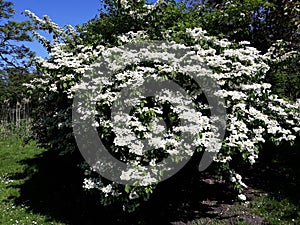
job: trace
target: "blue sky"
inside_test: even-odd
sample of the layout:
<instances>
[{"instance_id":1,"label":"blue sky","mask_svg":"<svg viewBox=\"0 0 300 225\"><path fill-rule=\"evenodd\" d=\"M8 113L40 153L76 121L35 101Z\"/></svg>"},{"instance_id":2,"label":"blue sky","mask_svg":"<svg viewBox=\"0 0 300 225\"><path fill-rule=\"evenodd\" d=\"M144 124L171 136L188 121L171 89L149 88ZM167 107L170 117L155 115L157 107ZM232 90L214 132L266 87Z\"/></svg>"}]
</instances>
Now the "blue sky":
<instances>
[{"instance_id":1,"label":"blue sky","mask_svg":"<svg viewBox=\"0 0 300 225\"><path fill-rule=\"evenodd\" d=\"M20 14L26 10L30 10L31 11L41 18L44 15L48 15L51 19L54 22L61 26L68 24L73 26L84 23L93 18L98 14L101 5L99 0L11 0L14 4L14 8L16 12L14 19L17 21L23 21L29 18ZM48 55L46 51L41 44L36 41L30 43L26 43L25 45L30 48L37 53L38 56L45 57ZM150 0L147 2L155 2L155 0Z\"/></svg>"},{"instance_id":2,"label":"blue sky","mask_svg":"<svg viewBox=\"0 0 300 225\"><path fill-rule=\"evenodd\" d=\"M26 19L26 17L20 14L27 9L33 12L38 16L41 17L44 15L48 15L52 21L62 26L66 24L75 25L84 23L93 18L97 15L100 8L100 0L11 0L14 4L14 8L16 12L14 19L18 21L22 21ZM32 43L26 43L26 46L30 47L34 51L36 51L38 56L47 57L47 52L43 48L37 41Z\"/></svg>"}]
</instances>

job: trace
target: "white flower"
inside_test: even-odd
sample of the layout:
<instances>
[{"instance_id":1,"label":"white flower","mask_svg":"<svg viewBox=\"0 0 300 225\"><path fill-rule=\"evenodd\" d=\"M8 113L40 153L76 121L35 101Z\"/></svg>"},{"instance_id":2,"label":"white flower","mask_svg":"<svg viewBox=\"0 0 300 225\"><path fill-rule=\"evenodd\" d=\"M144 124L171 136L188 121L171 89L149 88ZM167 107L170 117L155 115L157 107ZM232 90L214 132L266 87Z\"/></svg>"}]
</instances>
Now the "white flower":
<instances>
[{"instance_id":1,"label":"white flower","mask_svg":"<svg viewBox=\"0 0 300 225\"><path fill-rule=\"evenodd\" d=\"M137 198L140 196L135 192L131 192L129 195L129 199L132 200Z\"/></svg>"},{"instance_id":2,"label":"white flower","mask_svg":"<svg viewBox=\"0 0 300 225\"><path fill-rule=\"evenodd\" d=\"M130 174L133 172L131 171L122 171L120 178L122 180L130 180L131 179Z\"/></svg>"},{"instance_id":3,"label":"white flower","mask_svg":"<svg viewBox=\"0 0 300 225\"><path fill-rule=\"evenodd\" d=\"M243 194L239 194L238 197L241 201L246 201L246 196Z\"/></svg>"},{"instance_id":4,"label":"white flower","mask_svg":"<svg viewBox=\"0 0 300 225\"><path fill-rule=\"evenodd\" d=\"M95 184L94 181L93 181L90 179L85 178L83 184L84 182L83 187L83 188L88 189L90 189L95 188Z\"/></svg>"},{"instance_id":5,"label":"white flower","mask_svg":"<svg viewBox=\"0 0 300 225\"><path fill-rule=\"evenodd\" d=\"M141 186L148 186L153 184L157 182L157 179L155 178L153 178L148 175L148 176L143 177L143 179L140 183Z\"/></svg>"},{"instance_id":6,"label":"white flower","mask_svg":"<svg viewBox=\"0 0 300 225\"><path fill-rule=\"evenodd\" d=\"M233 175L230 179L230 181L234 183L235 181L236 183L236 179Z\"/></svg>"},{"instance_id":7,"label":"white flower","mask_svg":"<svg viewBox=\"0 0 300 225\"><path fill-rule=\"evenodd\" d=\"M100 189L103 193L107 194L112 192L112 185L110 184L106 186L105 186Z\"/></svg>"},{"instance_id":8,"label":"white flower","mask_svg":"<svg viewBox=\"0 0 300 225\"><path fill-rule=\"evenodd\" d=\"M254 164L255 162L255 157L252 155L248 157L250 164Z\"/></svg>"},{"instance_id":9,"label":"white flower","mask_svg":"<svg viewBox=\"0 0 300 225\"><path fill-rule=\"evenodd\" d=\"M242 179L241 175L237 174L235 174L236 179L240 181Z\"/></svg>"},{"instance_id":10,"label":"white flower","mask_svg":"<svg viewBox=\"0 0 300 225\"><path fill-rule=\"evenodd\" d=\"M46 102L53 95L67 94L68 99L72 100L78 91L88 90L93 93L90 99L99 105L99 109L109 107L113 108L120 96L120 90L140 87L148 77L158 82L162 79L161 75L168 74L172 76L177 73L186 75L195 74L194 80L212 78L220 88L212 92L212 97L224 98L227 118L226 137L223 141L217 136L218 130L212 125L216 122L209 112L212 106L205 101L198 101L203 95L202 90L194 90L186 97L179 91L173 91L168 88L161 88L154 97L154 107L141 107L142 100L146 98L143 92L131 98L124 99L124 106L137 108L134 113L121 113L108 117L97 111L84 105L79 106L78 112L82 119L98 118L91 126L104 128L115 135L112 151L120 152L128 149L130 154L136 157L127 161L135 167L121 173L120 179L124 181L134 181L141 186L147 186L157 182L158 166L155 162L159 160L154 150L151 154L151 174L145 167L140 166L145 147L162 148L167 153L180 158L184 155L193 155L193 150L197 147L209 152L218 152L221 147L233 149L224 154L214 157L215 162L221 164L232 160L232 154L244 154L248 156L247 161L254 164L258 156L259 144L272 135L277 141L291 141L296 138L295 133L300 131L299 103L290 103L270 93L271 85L263 82L269 67L266 62L272 59L272 52L263 55L256 49L247 45L251 44L246 41L238 42L242 46L235 48L230 48L232 43L228 40L210 36L202 28L186 29L186 33L190 38L189 46L172 42L174 31L168 30L161 36L171 42L158 44L154 47L129 50L121 46L110 47L77 45L71 51L68 47L75 34L77 42L82 43L74 28L69 27L64 30L46 18L42 20L30 12L27 12L35 22L49 26L59 37L49 44L51 51L50 56L51 60L41 58L37 59L43 71L42 75L25 85L31 90L36 90ZM122 194L128 198L128 193L118 193L114 182L104 186L99 179L91 178L91 173L86 173L83 187L87 189L98 189L107 196L114 197ZM149 39L147 31L139 31L122 34L117 38L122 42L130 42ZM121 7L128 13L135 17L145 17L152 10L152 6L145 6L147 13L140 16L138 9L134 9L130 0L121 0ZM165 117L165 109L161 105L170 104L170 110L179 117L180 122L177 126L167 127L167 121L161 118ZM70 125L70 114L68 110L54 114L56 124L55 129ZM242 175L232 172L230 176L231 182L236 182L240 188L247 187L242 181ZM97 70L96 77L91 77L88 72L101 68L106 65L109 70L114 72L112 77L107 75L101 70ZM179 132L189 134L192 138L191 144L180 140ZM274 58L278 61L285 60L294 53L290 52ZM138 191L129 194L129 199L134 199L145 194ZM149 66L141 65L141 59L151 62ZM104 58L104 62L98 62L91 65L100 56ZM42 43L48 42L45 38L36 33ZM245 201L247 196L240 194L239 199ZM103 132L99 137L104 138L107 133ZM244 12L240 12L241 17L246 16ZM185 55L178 57L180 51ZM159 48L163 51L152 51ZM127 160L126 155L122 159ZM150 121L145 122L146 118ZM59 88L63 84L63 88Z\"/></svg>"},{"instance_id":11,"label":"white flower","mask_svg":"<svg viewBox=\"0 0 300 225\"><path fill-rule=\"evenodd\" d=\"M295 127L293 128L295 132L299 132L300 131L300 127Z\"/></svg>"}]
</instances>

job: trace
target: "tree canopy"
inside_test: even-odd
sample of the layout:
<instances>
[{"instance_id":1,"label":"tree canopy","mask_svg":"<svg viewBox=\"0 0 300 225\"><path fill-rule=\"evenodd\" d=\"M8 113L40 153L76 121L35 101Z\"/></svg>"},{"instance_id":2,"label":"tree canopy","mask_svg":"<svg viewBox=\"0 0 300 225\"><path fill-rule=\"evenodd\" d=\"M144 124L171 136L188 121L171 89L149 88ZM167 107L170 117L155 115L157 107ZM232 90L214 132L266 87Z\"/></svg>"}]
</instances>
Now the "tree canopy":
<instances>
[{"instance_id":1,"label":"tree canopy","mask_svg":"<svg viewBox=\"0 0 300 225\"><path fill-rule=\"evenodd\" d=\"M83 139L85 149L92 141L85 130L96 130L96 136L102 140L108 151L120 161L134 166L117 172L118 179L131 185L122 185L96 173L98 168L110 171L110 164L102 164L101 159L93 165L81 163L84 188L99 194L99 201L104 204L116 202L123 204L124 209L132 210L139 205L142 200L148 199L162 176L173 168L159 166L165 157L170 157L176 164L194 152L189 147L194 146L199 155L221 148L212 158L216 166L237 191L239 198L243 201L242 189L247 186L235 169L235 165L242 163L254 165L263 149L263 143L268 142L279 144L286 141L292 143L299 134L299 107L273 94L270 84L266 82L270 67L286 63L295 53L282 47L273 46L263 53L247 41L238 40L238 36L229 41L231 27L227 27L228 34L213 35L215 12L220 18L224 15L223 8L236 13L234 5L221 4L220 12L214 11L204 14L203 18L196 16L200 11L187 8L184 4L173 1L160 1L150 6L144 1L105 1L107 9L98 17L75 29L69 26L61 28L47 18L40 19L31 12L27 12L36 25L55 34L53 42L40 38L50 52L50 59L38 59L37 64L40 74L28 86L29 90L38 94L40 101L34 116L34 124L33 129L39 142L42 146L70 156L80 150L80 144L74 140L78 137ZM214 85L207 85L208 89L217 86L221 88L211 90L210 94L216 99L222 98L220 105L226 108L226 128L222 144L218 143L216 121L221 121L208 111L216 106L210 105L204 90L198 84L199 79L204 81L215 80ZM140 91L139 85L149 78L157 81L162 80L172 80L187 92L189 97L181 98L162 88L162 96L149 98ZM131 89L135 90L124 99L133 109L127 114L112 114L113 107L122 89ZM88 96L95 105L84 102L73 103L78 90L84 96ZM150 150L143 154L143 143L140 139L150 139ZM186 145L182 145L181 133L194 138ZM139 44L137 48L126 48L126 45L135 43ZM237 14L232 20L233 27L241 15ZM201 28L207 18L208 31ZM165 127L161 125L163 121L166 125L166 133L160 133ZM148 167L154 167L157 169L149 173ZM86 149L89 153L96 149L91 148ZM125 123L125 127L119 127L119 123ZM240 39L245 30L240 30ZM123 63L125 67L120 67L119 63ZM78 129L81 123L84 129ZM189 104L195 107L190 110ZM190 73L196 76L189 77ZM225 23L230 25L230 20ZM115 175L113 170L110 175Z\"/></svg>"},{"instance_id":2,"label":"tree canopy","mask_svg":"<svg viewBox=\"0 0 300 225\"><path fill-rule=\"evenodd\" d=\"M294 100L300 97L299 93L300 85L300 66L299 62L300 40L300 20L299 16L300 6L300 1L280 0L273 0L269 1L261 0L246 0L242 1L236 0L226 1L224 0L212 1L186 0L185 2L189 5L189 9L199 18L199 25L213 35L227 38L233 41L249 41L251 45L264 53L273 45L278 49L277 53L275 57L279 57L287 52L294 51L293 56L287 58L285 62L272 65L265 80L273 85L272 90L281 96ZM280 40L280 45L276 42Z\"/></svg>"},{"instance_id":3,"label":"tree canopy","mask_svg":"<svg viewBox=\"0 0 300 225\"><path fill-rule=\"evenodd\" d=\"M12 19L14 15L15 11L13 7L13 3L8 1L1 0L0 3L0 77L1 81L0 90L1 94L0 99L0 104L3 104L4 100L8 100L12 103L19 101L26 95L26 89L21 85L25 82L29 82L32 76L32 64L30 59L35 55L29 48L25 46L25 42L31 41L31 37L29 31L31 31L32 27L28 21L20 22L15 21Z\"/></svg>"}]
</instances>

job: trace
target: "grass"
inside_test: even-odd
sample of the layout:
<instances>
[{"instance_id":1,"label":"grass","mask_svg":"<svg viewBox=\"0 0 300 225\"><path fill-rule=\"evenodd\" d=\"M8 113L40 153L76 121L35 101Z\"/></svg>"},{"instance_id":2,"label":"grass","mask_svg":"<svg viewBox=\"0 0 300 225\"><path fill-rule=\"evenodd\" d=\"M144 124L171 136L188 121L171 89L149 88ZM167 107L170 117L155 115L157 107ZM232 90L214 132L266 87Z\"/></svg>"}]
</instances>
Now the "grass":
<instances>
[{"instance_id":1,"label":"grass","mask_svg":"<svg viewBox=\"0 0 300 225\"><path fill-rule=\"evenodd\" d=\"M25 203L19 204L15 204L14 200L20 196L20 190L15 187L22 185L28 179L31 177L19 177L15 175L22 174L27 167L21 163L24 160L35 158L39 154L43 152L43 150L37 148L34 142L32 142L27 145L23 146L21 140L16 138L9 138L0 140L0 224L6 225L19 224L29 225L30 224L62 224L57 222L53 221L46 216L33 213Z\"/></svg>"},{"instance_id":2,"label":"grass","mask_svg":"<svg viewBox=\"0 0 300 225\"><path fill-rule=\"evenodd\" d=\"M0 124L0 140L11 139L12 137L25 139L29 137L31 134L31 120L29 119L27 120L21 120L18 124L11 122L1 121Z\"/></svg>"},{"instance_id":3,"label":"grass","mask_svg":"<svg viewBox=\"0 0 300 225\"><path fill-rule=\"evenodd\" d=\"M278 200L273 197L268 196L268 194L264 194L264 196L259 197L252 201L250 205L253 212L265 218L266 222L269 224L277 225L286 224L300 224L300 207L292 203L287 199Z\"/></svg>"},{"instance_id":4,"label":"grass","mask_svg":"<svg viewBox=\"0 0 300 225\"><path fill-rule=\"evenodd\" d=\"M127 215L116 214L112 209L95 208L95 199L84 200L89 196L82 194L80 184L81 178L76 175L79 171L74 171L74 167L66 163L64 158L58 159L47 151L37 148L33 141L24 146L21 139L16 136L0 140L0 224L6 225L21 224L27 225L32 224L99 224L99 217L114 218L120 218L104 224L123 224L163 224L179 224L202 225L202 224L217 225L236 224L240 225L249 224L295 225L300 223L300 211L299 202L278 191L288 187L288 180L281 180L279 176L273 181L278 183L277 188L271 181L267 189L257 184L264 179L272 180L275 176L271 174L266 175L260 171L248 172L255 175L255 181L248 180L249 188L246 194L249 200L246 204L231 201L232 194L226 188L226 184L207 184L196 181L193 185L194 189L183 183L176 185L176 179L171 180L158 194L154 195L154 199L145 204L143 211L130 215L138 218L135 223L123 222L127 220ZM297 182L289 190L294 196L298 186ZM276 164L274 172L278 175L278 168L283 168ZM283 175L287 174L290 170L284 170ZM157 221L153 223L154 216ZM293 177L298 181L299 177Z\"/></svg>"},{"instance_id":5,"label":"grass","mask_svg":"<svg viewBox=\"0 0 300 225\"><path fill-rule=\"evenodd\" d=\"M249 202L224 206L224 204L220 214L220 210L216 210L211 214L218 214L214 219L212 216L208 217L199 219L191 222L191 225L201 225L205 224L216 225L225 225L229 224L246 225L258 224L285 225L293 225L300 224L300 207L295 205L291 203L286 199L280 200L275 199L271 197L266 193L261 193L256 196Z\"/></svg>"}]
</instances>

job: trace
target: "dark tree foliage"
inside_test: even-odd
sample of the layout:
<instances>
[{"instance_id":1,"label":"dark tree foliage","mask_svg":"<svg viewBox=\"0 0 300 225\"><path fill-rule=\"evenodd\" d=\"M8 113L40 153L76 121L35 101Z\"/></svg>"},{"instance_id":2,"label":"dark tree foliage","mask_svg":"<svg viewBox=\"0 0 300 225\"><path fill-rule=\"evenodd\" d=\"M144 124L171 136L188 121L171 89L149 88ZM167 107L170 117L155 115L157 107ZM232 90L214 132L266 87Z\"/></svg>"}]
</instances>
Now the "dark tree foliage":
<instances>
[{"instance_id":1,"label":"dark tree foliage","mask_svg":"<svg viewBox=\"0 0 300 225\"><path fill-rule=\"evenodd\" d=\"M231 40L241 41L246 40L250 41L254 46L260 50L265 51L277 40L283 40L287 42L291 48L299 48L299 40L300 36L299 31L300 20L299 16L300 6L300 2L291 0L242 0L244 1L236 0L212 0L208 1L196 0L186 0L185 2L190 10L198 13L200 25L210 33L213 35L223 36Z\"/></svg>"},{"instance_id":2,"label":"dark tree foliage","mask_svg":"<svg viewBox=\"0 0 300 225\"><path fill-rule=\"evenodd\" d=\"M154 9L147 17L137 17L129 15L120 5L120 0L103 0L103 10L101 10L99 16L78 27L82 37L87 43L110 45L118 44L117 41L117 36L131 31L146 30L152 40L161 40L161 31L169 29L184 29L194 27L198 24L198 19L194 17L193 12L187 12L185 5L171 0L161 1L157 3ZM135 9L138 9L141 14L147 11L144 7L144 1L135 2Z\"/></svg>"},{"instance_id":3,"label":"dark tree foliage","mask_svg":"<svg viewBox=\"0 0 300 225\"><path fill-rule=\"evenodd\" d=\"M12 104L16 102L21 100L25 95L25 89L22 83L27 82L31 79L32 75L29 73L32 73L31 61L30 58L32 58L34 54L29 48L24 45L24 42L31 41L31 38L28 33L32 28L28 21L22 22L18 22L11 20L15 12L13 8L13 3L1 0L0 1L0 95L0 106L5 102L3 101L8 101Z\"/></svg>"},{"instance_id":4,"label":"dark tree foliage","mask_svg":"<svg viewBox=\"0 0 300 225\"><path fill-rule=\"evenodd\" d=\"M0 49L1 69L4 69L8 67L17 67L21 65L23 66L28 64L28 58L32 56L33 53L23 44L18 44L25 41L32 41L28 33L32 28L28 22L18 22L11 20L15 12L13 8L13 3L0 0Z\"/></svg>"},{"instance_id":5,"label":"dark tree foliage","mask_svg":"<svg viewBox=\"0 0 300 225\"><path fill-rule=\"evenodd\" d=\"M300 2L297 0L232 0L205 0L184 0L190 10L199 18L199 25L213 35L227 38L233 41L249 41L253 47L255 47L264 53L274 44L279 40L284 41L279 50L283 54L290 51L300 52L300 19L299 15L300 7ZM300 97L299 91L300 87L300 75L299 54L294 54L294 57L288 59L282 63L272 65L267 77L267 81L273 85L273 91L281 97L285 97L294 100Z\"/></svg>"}]
</instances>

